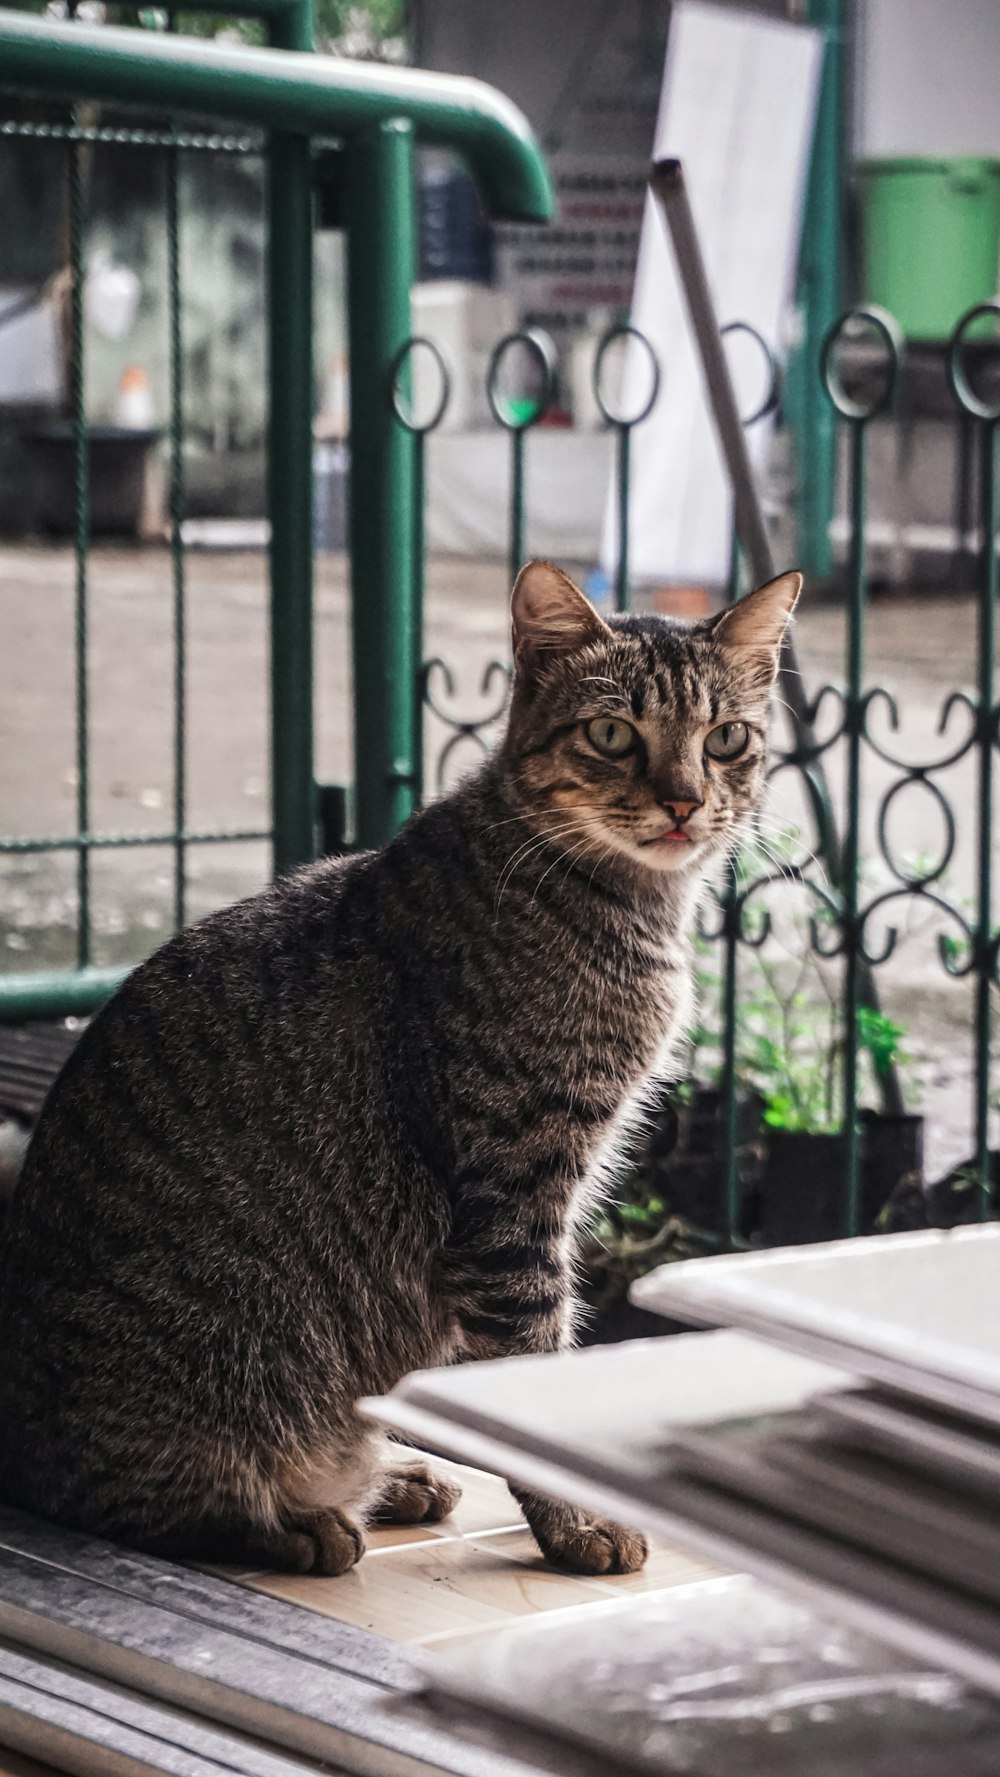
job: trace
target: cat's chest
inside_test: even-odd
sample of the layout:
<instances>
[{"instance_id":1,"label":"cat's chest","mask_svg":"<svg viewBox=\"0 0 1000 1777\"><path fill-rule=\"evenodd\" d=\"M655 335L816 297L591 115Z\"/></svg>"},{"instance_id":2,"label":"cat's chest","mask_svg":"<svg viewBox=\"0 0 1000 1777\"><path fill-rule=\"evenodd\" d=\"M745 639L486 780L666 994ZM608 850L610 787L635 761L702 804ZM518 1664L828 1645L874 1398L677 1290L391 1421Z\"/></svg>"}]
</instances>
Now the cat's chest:
<instances>
[{"instance_id":1,"label":"cat's chest","mask_svg":"<svg viewBox=\"0 0 1000 1777\"><path fill-rule=\"evenodd\" d=\"M595 974L582 982L576 992L568 993L560 1009L559 1023L564 1041L578 1049L583 1067L619 1075L622 1090L628 1090L658 1065L665 1045L669 1045L689 1011L692 985L692 966L686 948L663 942L646 946L632 959L626 958L614 973Z\"/></svg>"},{"instance_id":2,"label":"cat's chest","mask_svg":"<svg viewBox=\"0 0 1000 1777\"><path fill-rule=\"evenodd\" d=\"M690 1022L693 994L692 971L686 956L663 959L660 966L591 985L591 991L568 994L555 1015L543 1021L534 1040L535 1089L520 1093L522 1111L529 1126L536 1106L540 1121L546 1121L546 1107L557 1103L562 1109L562 1139L575 1171L585 1166L616 1123L644 1098L650 1083L670 1074L678 1044Z\"/></svg>"}]
</instances>

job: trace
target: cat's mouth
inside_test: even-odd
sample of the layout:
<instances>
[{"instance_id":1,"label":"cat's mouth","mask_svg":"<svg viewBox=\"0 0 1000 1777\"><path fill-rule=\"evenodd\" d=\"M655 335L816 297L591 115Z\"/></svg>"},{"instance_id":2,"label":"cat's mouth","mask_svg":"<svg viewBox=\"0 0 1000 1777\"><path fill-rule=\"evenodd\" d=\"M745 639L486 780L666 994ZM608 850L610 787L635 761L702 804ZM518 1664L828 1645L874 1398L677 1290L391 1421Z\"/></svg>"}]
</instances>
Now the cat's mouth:
<instances>
[{"instance_id":1,"label":"cat's mouth","mask_svg":"<svg viewBox=\"0 0 1000 1777\"><path fill-rule=\"evenodd\" d=\"M639 842L639 847L647 864L656 870L667 871L686 867L692 860L694 856L701 848L700 836L692 834L680 826L662 830Z\"/></svg>"},{"instance_id":2,"label":"cat's mouth","mask_svg":"<svg viewBox=\"0 0 1000 1777\"><path fill-rule=\"evenodd\" d=\"M690 834L680 827L675 827L661 832L641 842L644 849L657 848L669 849L697 844L697 840Z\"/></svg>"}]
</instances>

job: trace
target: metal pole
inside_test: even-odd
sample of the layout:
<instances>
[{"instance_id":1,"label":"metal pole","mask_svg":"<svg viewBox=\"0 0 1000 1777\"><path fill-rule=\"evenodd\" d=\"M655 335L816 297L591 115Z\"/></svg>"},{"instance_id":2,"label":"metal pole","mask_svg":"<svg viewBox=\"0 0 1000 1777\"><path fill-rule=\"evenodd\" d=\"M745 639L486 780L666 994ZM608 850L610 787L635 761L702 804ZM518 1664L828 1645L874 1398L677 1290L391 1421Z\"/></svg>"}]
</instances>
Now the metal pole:
<instances>
[{"instance_id":1,"label":"metal pole","mask_svg":"<svg viewBox=\"0 0 1000 1777\"><path fill-rule=\"evenodd\" d=\"M649 180L670 234L733 495L735 529L758 585L775 577L775 563L760 506L748 452L688 198L681 163L673 158L654 163ZM815 730L809 717L803 679L791 637L786 634L779 671L781 693L792 719L799 748L809 762L801 768L817 831L817 849L835 886L844 887L845 865ZM893 1069L878 1078L885 1111L899 1115L904 1107L898 1077ZM860 961L865 1002L877 1010L879 997L866 962Z\"/></svg>"},{"instance_id":2,"label":"metal pole","mask_svg":"<svg viewBox=\"0 0 1000 1777\"><path fill-rule=\"evenodd\" d=\"M353 622L356 839L361 848L385 845L416 806L419 791L414 745L417 674L413 623L414 443L412 433L395 422L391 398L394 364L410 333L409 305L414 253L412 173L413 131L409 121L391 118L348 140L345 157L348 237L348 296L351 367L351 441L350 530Z\"/></svg>"},{"instance_id":3,"label":"metal pole","mask_svg":"<svg viewBox=\"0 0 1000 1777\"><path fill-rule=\"evenodd\" d=\"M849 595L847 614L847 680L845 699L847 821L842 892L843 900L844 1012L843 1123L845 1175L844 1234L853 1237L861 1232L861 1160L858 1115L859 1012L862 1001L862 935L859 916L861 754L865 717L863 694L864 642L867 598L866 555L866 418L853 420L851 442L851 496L852 530Z\"/></svg>"},{"instance_id":4,"label":"metal pole","mask_svg":"<svg viewBox=\"0 0 1000 1777\"><path fill-rule=\"evenodd\" d=\"M978 905L976 932L975 1053L974 1114L978 1187L976 1208L979 1219L986 1220L992 1211L993 1187L989 1139L993 969L994 953L992 874L993 761L996 733L994 690L996 647L996 610L998 590L997 529L997 420L987 419L981 423L980 491L981 513L981 561L978 624L978 674L977 731L979 776L977 817Z\"/></svg>"},{"instance_id":5,"label":"metal pole","mask_svg":"<svg viewBox=\"0 0 1000 1777\"><path fill-rule=\"evenodd\" d=\"M277 10L272 49L253 49L108 26L56 23L0 8L0 70L4 87L129 104L244 122L284 131L344 138L386 119L409 117L420 141L456 150L474 176L489 213L498 220L550 221L555 201L545 165L525 118L508 99L479 80L289 52L287 30L302 50L312 48L303 1L293 15ZM249 10L238 0L231 10Z\"/></svg>"},{"instance_id":6,"label":"metal pole","mask_svg":"<svg viewBox=\"0 0 1000 1777\"><path fill-rule=\"evenodd\" d=\"M180 931L186 923L187 864L185 834L187 822L187 590L183 526L186 504L184 452L184 372L180 219L180 161L177 146L167 152L166 195L170 377L170 446L169 505L174 631L174 857L174 929Z\"/></svg>"},{"instance_id":7,"label":"metal pole","mask_svg":"<svg viewBox=\"0 0 1000 1777\"><path fill-rule=\"evenodd\" d=\"M620 613L628 612L630 605L629 560L629 525L631 470L631 425L622 423L616 427L616 453L618 520L618 559L615 586L615 610Z\"/></svg>"},{"instance_id":8,"label":"metal pole","mask_svg":"<svg viewBox=\"0 0 1000 1777\"><path fill-rule=\"evenodd\" d=\"M411 597L412 670L416 680L413 701L412 769L414 784L414 807L420 807L424 797L424 672L425 511L426 491L425 461L426 435L422 430L414 433L413 456L413 551Z\"/></svg>"},{"instance_id":9,"label":"metal pole","mask_svg":"<svg viewBox=\"0 0 1000 1777\"><path fill-rule=\"evenodd\" d=\"M763 518L748 451L688 198L681 163L673 158L655 163L649 180L670 234L733 495L735 530L749 563L755 584L764 584L775 576L775 562ZM814 758L804 774L818 833L819 848L836 882L841 874L840 850L821 762ZM804 684L791 638L786 636L779 677L782 693L792 716L800 747L809 754L818 751L815 734L808 718Z\"/></svg>"},{"instance_id":10,"label":"metal pole","mask_svg":"<svg viewBox=\"0 0 1000 1777\"><path fill-rule=\"evenodd\" d=\"M743 424L739 414L688 197L682 165L678 159L665 159L653 165L649 183L659 204L670 235L709 394L715 422L732 487L735 531L747 556L757 585L775 577L774 561L757 494Z\"/></svg>"},{"instance_id":11,"label":"metal pole","mask_svg":"<svg viewBox=\"0 0 1000 1777\"><path fill-rule=\"evenodd\" d=\"M313 732L312 280L313 192L310 143L306 136L275 131L271 137L269 164L269 286L270 364L269 495L271 527L271 696L273 847L273 872L278 876L313 858L315 851ZM311 50L313 27L311 0L303 0L293 10L276 16L271 25L272 45L283 50Z\"/></svg>"},{"instance_id":12,"label":"metal pole","mask_svg":"<svg viewBox=\"0 0 1000 1777\"><path fill-rule=\"evenodd\" d=\"M67 147L69 178L69 240L71 271L71 391L75 486L75 608L74 623L77 835L81 842L77 855L77 967L85 970L91 963L90 853L86 843L90 830L89 748L90 744L88 571L90 540L90 456L87 424L84 357L85 347L84 302L84 187L81 144L73 141Z\"/></svg>"},{"instance_id":13,"label":"metal pole","mask_svg":"<svg viewBox=\"0 0 1000 1777\"><path fill-rule=\"evenodd\" d=\"M816 374L823 341L841 308L842 198L844 179L844 136L845 50L842 0L806 0L805 21L822 29L825 35L823 67L804 212L798 282L798 300L803 319L803 340L790 365L786 402L795 439L797 552L800 567L809 576L828 578L834 568L829 528L834 509L836 469L836 419L824 397Z\"/></svg>"},{"instance_id":14,"label":"metal pole","mask_svg":"<svg viewBox=\"0 0 1000 1777\"><path fill-rule=\"evenodd\" d=\"M510 536L508 570L508 584L512 587L525 561L524 466L524 450L525 432L523 427L517 426L511 430L511 475Z\"/></svg>"}]
</instances>

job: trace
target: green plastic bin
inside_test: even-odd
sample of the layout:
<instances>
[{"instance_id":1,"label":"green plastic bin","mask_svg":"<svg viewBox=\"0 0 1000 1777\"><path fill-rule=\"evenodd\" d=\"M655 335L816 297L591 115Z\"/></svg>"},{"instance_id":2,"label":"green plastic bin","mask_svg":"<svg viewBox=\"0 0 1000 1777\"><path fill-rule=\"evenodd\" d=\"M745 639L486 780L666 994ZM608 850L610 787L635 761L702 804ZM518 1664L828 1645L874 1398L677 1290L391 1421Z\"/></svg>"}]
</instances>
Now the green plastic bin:
<instances>
[{"instance_id":1,"label":"green plastic bin","mask_svg":"<svg viewBox=\"0 0 1000 1777\"><path fill-rule=\"evenodd\" d=\"M997 294L1000 251L1000 160L967 157L943 159L901 157L863 160L860 164L865 300L885 307L896 317L905 335L913 340L940 341L948 338L962 313Z\"/></svg>"}]
</instances>

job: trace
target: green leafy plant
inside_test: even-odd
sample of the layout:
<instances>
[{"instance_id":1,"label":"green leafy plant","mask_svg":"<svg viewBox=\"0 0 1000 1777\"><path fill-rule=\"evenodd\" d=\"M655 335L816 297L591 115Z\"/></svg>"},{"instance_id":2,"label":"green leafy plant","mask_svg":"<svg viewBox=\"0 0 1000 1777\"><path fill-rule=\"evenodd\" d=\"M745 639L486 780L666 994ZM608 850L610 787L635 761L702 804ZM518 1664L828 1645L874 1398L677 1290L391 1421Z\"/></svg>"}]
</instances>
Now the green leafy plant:
<instances>
[{"instance_id":1,"label":"green leafy plant","mask_svg":"<svg viewBox=\"0 0 1000 1777\"><path fill-rule=\"evenodd\" d=\"M797 995L790 1009L792 1016L785 1021L789 1043L786 1049L768 1037L758 1034L749 1062L765 1099L764 1120L768 1127L810 1133L833 1133L839 1126L837 1076L843 1039L837 1020L827 1020L825 1007L811 1006L806 995ZM868 1059L874 1078L885 1078L894 1067L908 1064L911 1058L899 1047L905 1029L881 1012L862 1005L857 1020L859 1053Z\"/></svg>"},{"instance_id":2,"label":"green leafy plant","mask_svg":"<svg viewBox=\"0 0 1000 1777\"><path fill-rule=\"evenodd\" d=\"M740 948L735 1038L737 1079L743 1088L759 1092L764 1102L764 1122L769 1128L820 1134L835 1133L842 1125L842 1070L844 1035L839 963L816 953L812 933L836 925L836 909L823 898L796 905L781 880L795 887L802 847L798 830L788 827L746 846L737 863L737 887L744 889L765 874L774 881L780 898L784 945L772 936L759 948ZM721 982L711 944L698 945L699 1018L691 1042L691 1071L703 1083L717 1083L721 1072L722 1032ZM913 1097L912 1057L903 1050L904 1028L882 1012L863 1005L858 1012L857 1041L862 1063L862 1089L881 1097L880 1083L895 1069L910 1069ZM752 906L746 916L752 925Z\"/></svg>"},{"instance_id":3,"label":"green leafy plant","mask_svg":"<svg viewBox=\"0 0 1000 1777\"><path fill-rule=\"evenodd\" d=\"M858 1039L860 1048L869 1058L873 1071L877 1077L886 1077L895 1066L908 1064L911 1058L900 1049L900 1041L905 1035L904 1027L896 1023L885 1014L863 1004L858 1010Z\"/></svg>"}]
</instances>

